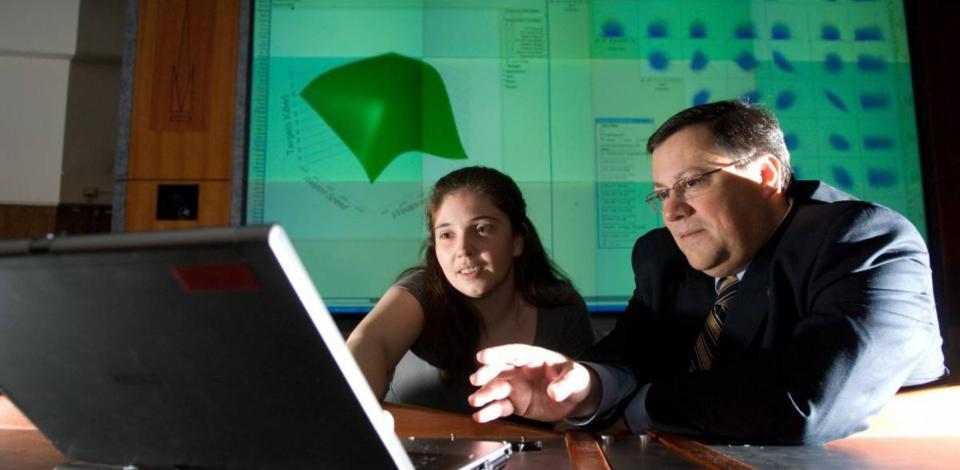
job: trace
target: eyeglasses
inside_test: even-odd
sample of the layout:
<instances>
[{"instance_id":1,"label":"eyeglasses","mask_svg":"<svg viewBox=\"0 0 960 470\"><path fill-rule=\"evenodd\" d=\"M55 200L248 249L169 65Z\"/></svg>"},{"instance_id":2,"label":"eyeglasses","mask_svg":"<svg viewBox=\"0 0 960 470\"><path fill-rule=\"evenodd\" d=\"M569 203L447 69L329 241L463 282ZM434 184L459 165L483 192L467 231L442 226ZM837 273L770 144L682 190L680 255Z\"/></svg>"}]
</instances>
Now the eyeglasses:
<instances>
[{"instance_id":1,"label":"eyeglasses","mask_svg":"<svg viewBox=\"0 0 960 470\"><path fill-rule=\"evenodd\" d=\"M659 189L652 192L645 197L645 202L657 213L661 213L663 209L664 203L672 194L676 197L685 199L686 197L694 198L704 193L709 187L707 180L709 176L722 170L727 167L745 163L750 159L741 159L702 173L688 176L679 179L669 188Z\"/></svg>"}]
</instances>

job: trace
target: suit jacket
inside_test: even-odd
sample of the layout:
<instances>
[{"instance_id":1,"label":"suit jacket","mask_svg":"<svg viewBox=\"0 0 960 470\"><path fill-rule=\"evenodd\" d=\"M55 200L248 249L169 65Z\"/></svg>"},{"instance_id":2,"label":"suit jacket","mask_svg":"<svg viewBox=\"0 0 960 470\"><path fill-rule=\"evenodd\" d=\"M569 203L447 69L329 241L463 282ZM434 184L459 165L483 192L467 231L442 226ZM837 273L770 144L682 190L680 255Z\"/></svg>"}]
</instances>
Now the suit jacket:
<instances>
[{"instance_id":1,"label":"suit jacket","mask_svg":"<svg viewBox=\"0 0 960 470\"><path fill-rule=\"evenodd\" d=\"M923 240L912 224L894 211L861 201L818 181L795 181L788 192L794 203L783 222L751 261L738 288L735 305L728 311L710 371L688 372L693 345L715 297L714 278L691 268L666 229L656 229L637 239L632 257L636 287L626 311L613 331L585 355L586 360L609 363L631 369L639 385L649 384L645 407L655 427L680 428L726 440L789 444L819 443L860 432L901 386L924 383L940 378L945 372L927 251Z\"/></svg>"}]
</instances>

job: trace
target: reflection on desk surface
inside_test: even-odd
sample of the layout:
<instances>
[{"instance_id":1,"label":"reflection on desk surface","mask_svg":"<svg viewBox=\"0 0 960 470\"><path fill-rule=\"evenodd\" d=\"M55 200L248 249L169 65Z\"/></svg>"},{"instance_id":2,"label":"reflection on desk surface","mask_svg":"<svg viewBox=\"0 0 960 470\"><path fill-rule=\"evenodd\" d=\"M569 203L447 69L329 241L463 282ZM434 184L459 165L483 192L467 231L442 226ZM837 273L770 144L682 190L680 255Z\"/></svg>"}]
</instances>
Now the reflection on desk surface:
<instances>
[{"instance_id":1,"label":"reflection on desk surface","mask_svg":"<svg viewBox=\"0 0 960 470\"><path fill-rule=\"evenodd\" d=\"M648 435L627 435L623 436L602 436L600 440L601 446L612 470L618 470L638 468L651 468L675 470L697 469L701 467L669 450L662 444Z\"/></svg>"},{"instance_id":2,"label":"reflection on desk surface","mask_svg":"<svg viewBox=\"0 0 960 470\"><path fill-rule=\"evenodd\" d=\"M956 469L960 464L960 438L951 437L937 438L900 438L864 438L846 439L829 443L823 446L709 446L710 448L758 469L813 469L834 470L861 469L865 470L880 469Z\"/></svg>"},{"instance_id":3,"label":"reflection on desk surface","mask_svg":"<svg viewBox=\"0 0 960 470\"><path fill-rule=\"evenodd\" d=\"M750 466L760 469L796 468L823 469L953 469L960 468L960 385L946 385L901 392L872 420L870 428L851 437L831 442L823 446L759 446L715 445L707 446L712 450Z\"/></svg>"}]
</instances>

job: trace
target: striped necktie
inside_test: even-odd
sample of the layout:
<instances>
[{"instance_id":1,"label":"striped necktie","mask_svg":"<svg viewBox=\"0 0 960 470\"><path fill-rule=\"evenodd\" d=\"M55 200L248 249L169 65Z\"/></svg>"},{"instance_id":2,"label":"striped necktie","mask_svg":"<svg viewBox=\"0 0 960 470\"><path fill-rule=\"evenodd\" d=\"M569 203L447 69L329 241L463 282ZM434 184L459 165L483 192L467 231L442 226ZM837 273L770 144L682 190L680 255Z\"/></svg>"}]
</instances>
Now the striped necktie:
<instances>
[{"instance_id":1,"label":"striped necktie","mask_svg":"<svg viewBox=\"0 0 960 470\"><path fill-rule=\"evenodd\" d=\"M739 282L738 276L727 276L720 280L716 287L718 295L716 300L707 317L702 330L696 340L690 366L690 371L709 370L712 363L727 312L733 305L734 299Z\"/></svg>"}]
</instances>

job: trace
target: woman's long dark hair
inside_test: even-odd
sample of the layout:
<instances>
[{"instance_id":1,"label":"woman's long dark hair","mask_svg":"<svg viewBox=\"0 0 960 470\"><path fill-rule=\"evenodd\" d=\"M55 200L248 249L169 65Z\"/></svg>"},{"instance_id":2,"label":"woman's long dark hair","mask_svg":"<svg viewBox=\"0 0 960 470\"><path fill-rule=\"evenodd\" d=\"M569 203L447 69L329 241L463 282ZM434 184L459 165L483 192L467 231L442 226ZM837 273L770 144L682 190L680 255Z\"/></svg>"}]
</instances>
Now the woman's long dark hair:
<instances>
[{"instance_id":1,"label":"woman's long dark hair","mask_svg":"<svg viewBox=\"0 0 960 470\"><path fill-rule=\"evenodd\" d=\"M526 214L526 204L519 188L511 178L497 170L485 167L473 166L455 170L438 180L431 193L426 213L428 237L424 245L424 264L411 270L423 269L426 274L426 292L430 305L424 305L425 325L420 338L420 346L442 372L445 381L462 380L475 369L475 355L484 327L478 311L469 301L467 297L454 288L446 278L437 260L433 227L435 215L447 195L457 191L466 191L486 197L496 207L507 215L514 235L523 236L523 251L514 261L514 285L525 301L537 307L552 307L570 303L576 294L570 282L550 260L532 223Z\"/></svg>"}]
</instances>

